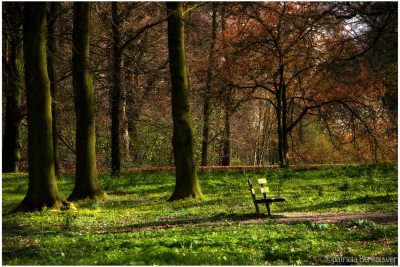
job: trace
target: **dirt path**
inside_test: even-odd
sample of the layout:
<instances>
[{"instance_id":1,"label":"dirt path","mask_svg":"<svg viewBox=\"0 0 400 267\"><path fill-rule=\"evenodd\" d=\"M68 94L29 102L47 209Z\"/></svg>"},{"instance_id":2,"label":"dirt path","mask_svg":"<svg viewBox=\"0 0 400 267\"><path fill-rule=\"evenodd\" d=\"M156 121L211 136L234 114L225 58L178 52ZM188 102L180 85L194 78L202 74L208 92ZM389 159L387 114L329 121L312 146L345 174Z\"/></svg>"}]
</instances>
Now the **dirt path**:
<instances>
[{"instance_id":1,"label":"dirt path","mask_svg":"<svg viewBox=\"0 0 400 267\"><path fill-rule=\"evenodd\" d=\"M229 216L222 218L209 221L186 221L186 222L170 220L153 225L136 225L133 227L129 227L129 229L140 230L151 230L185 227L212 226L220 226L232 224L256 224L265 222L269 220L281 223L289 224L298 221L311 221L321 223L341 223L354 220L363 219L367 219L379 224L398 224L398 215L393 213L367 213L343 212L341 213L290 213L275 215L271 218L263 217L255 218L255 214L251 214L251 217L245 218L229 218Z\"/></svg>"},{"instance_id":2,"label":"dirt path","mask_svg":"<svg viewBox=\"0 0 400 267\"><path fill-rule=\"evenodd\" d=\"M269 220L274 221L280 223L284 223L289 224L293 222L300 221L311 221L321 223L341 223L361 219L367 219L372 221L378 224L398 224L398 214L392 213L380 213L362 212L358 213L354 212L341 212L337 213L292 213L276 214L272 216L272 218L265 217L248 219L238 220L226 220L223 222L216 222L218 221L202 223L199 224L214 225L221 225L236 222L236 223L249 224L261 223Z\"/></svg>"},{"instance_id":3,"label":"dirt path","mask_svg":"<svg viewBox=\"0 0 400 267\"><path fill-rule=\"evenodd\" d=\"M353 220L362 219L367 219L379 224L398 224L398 214L386 213L364 213L346 212L344 213L293 213L283 214L283 217L280 217L273 219L279 222L285 222L287 223L295 221L311 221L323 223L339 223Z\"/></svg>"}]
</instances>

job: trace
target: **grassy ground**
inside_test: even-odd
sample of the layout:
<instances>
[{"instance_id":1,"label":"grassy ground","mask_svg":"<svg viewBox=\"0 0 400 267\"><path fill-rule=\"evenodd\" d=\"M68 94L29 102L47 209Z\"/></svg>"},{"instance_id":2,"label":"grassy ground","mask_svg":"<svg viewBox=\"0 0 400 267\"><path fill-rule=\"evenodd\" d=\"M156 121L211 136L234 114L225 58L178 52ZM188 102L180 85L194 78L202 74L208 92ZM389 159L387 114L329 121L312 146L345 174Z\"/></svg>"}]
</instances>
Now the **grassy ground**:
<instances>
[{"instance_id":1,"label":"grassy ground","mask_svg":"<svg viewBox=\"0 0 400 267\"><path fill-rule=\"evenodd\" d=\"M272 214L340 212L374 212L397 213L398 207L397 165L393 164L371 165L282 170L274 169L244 172L230 171L207 171L198 174L204 198L172 202L166 202L173 190L175 178L172 173L130 173L114 178L106 174L101 174L101 182L110 197L108 201L98 202L88 200L75 203L77 211L20 213L3 216L3 265L123 265L127 264L142 265L283 265L367 264L397 265L398 237L398 225L379 225L364 219L335 224L304 221L285 224L272 219L257 220L247 183L248 178L266 177L273 195L286 197L286 202L272 204ZM2 174L3 213L8 212L22 200L27 190L27 174ZM73 188L73 175L64 175L58 183L61 193L67 196Z\"/></svg>"}]
</instances>

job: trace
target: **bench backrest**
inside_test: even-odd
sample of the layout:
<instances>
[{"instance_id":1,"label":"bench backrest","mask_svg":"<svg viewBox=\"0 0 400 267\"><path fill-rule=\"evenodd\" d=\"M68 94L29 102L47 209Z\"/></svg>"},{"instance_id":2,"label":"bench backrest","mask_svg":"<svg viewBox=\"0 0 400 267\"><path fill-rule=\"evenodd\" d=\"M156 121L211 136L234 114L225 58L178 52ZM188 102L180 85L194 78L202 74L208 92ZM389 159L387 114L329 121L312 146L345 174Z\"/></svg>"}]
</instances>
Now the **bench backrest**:
<instances>
[{"instance_id":1,"label":"bench backrest","mask_svg":"<svg viewBox=\"0 0 400 267\"><path fill-rule=\"evenodd\" d=\"M266 186L267 183L266 178L260 178L258 179L249 179L248 181L252 194L259 194L264 193L264 194L269 192L269 188L267 187Z\"/></svg>"}]
</instances>

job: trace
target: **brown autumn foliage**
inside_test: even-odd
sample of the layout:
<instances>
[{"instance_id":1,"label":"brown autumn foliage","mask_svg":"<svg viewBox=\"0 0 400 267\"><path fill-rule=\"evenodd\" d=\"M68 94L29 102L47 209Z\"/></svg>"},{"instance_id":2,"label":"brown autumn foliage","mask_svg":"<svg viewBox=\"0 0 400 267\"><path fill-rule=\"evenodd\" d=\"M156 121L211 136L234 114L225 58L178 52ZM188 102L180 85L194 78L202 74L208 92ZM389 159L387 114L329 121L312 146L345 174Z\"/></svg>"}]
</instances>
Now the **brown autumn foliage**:
<instances>
[{"instance_id":1,"label":"brown autumn foliage","mask_svg":"<svg viewBox=\"0 0 400 267\"><path fill-rule=\"evenodd\" d=\"M376 59L390 52L383 44L393 42L387 36L394 33L390 25L397 24L397 10L386 4L341 3L297 2L249 2L245 3L226 3L216 8L216 37L212 46L212 4L185 3L183 8L192 10L185 14L185 37L191 101L196 162L200 164L203 121L204 92L208 92L210 99L210 111L209 166L220 165L227 150L226 144L229 139L230 166L274 165L286 159L288 164L312 164L393 161L397 161L397 112L388 112L390 98L396 97L393 88L397 88L397 62L390 62L377 68ZM118 2L122 53L120 147L123 170L140 167L173 166L173 159L171 142L172 134L171 98L167 46L166 16L162 4L154 2ZM111 163L111 92L113 85L111 3L100 2L91 4L91 63L94 87L97 165L100 170L109 170ZM73 171L75 164L75 138L71 60L72 4L64 1L56 22L58 99L58 136L60 163L62 171ZM20 170L27 170L26 119L21 126L21 151ZM13 29L3 30L3 48L14 33ZM12 3L3 3L3 29L5 18L14 15L5 7ZM3 67L3 82L11 74ZM209 59L210 47L215 47L213 58ZM3 85L3 111L6 102L5 89ZM206 78L209 71L212 79L209 83ZM3 51L3 59L10 54ZM391 110L398 105L390 104ZM5 121L3 112L3 134Z\"/></svg>"}]
</instances>

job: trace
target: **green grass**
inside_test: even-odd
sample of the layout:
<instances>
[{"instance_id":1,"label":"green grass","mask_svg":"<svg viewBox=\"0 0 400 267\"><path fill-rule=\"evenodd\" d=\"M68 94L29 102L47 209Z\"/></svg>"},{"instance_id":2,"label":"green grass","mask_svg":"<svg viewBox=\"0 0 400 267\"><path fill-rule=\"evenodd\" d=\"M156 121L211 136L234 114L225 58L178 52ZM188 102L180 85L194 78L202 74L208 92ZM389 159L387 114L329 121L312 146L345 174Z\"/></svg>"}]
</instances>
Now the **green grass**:
<instances>
[{"instance_id":1,"label":"green grass","mask_svg":"<svg viewBox=\"0 0 400 267\"><path fill-rule=\"evenodd\" d=\"M101 182L110 197L107 201L99 202L88 200L75 203L77 211L20 213L3 216L3 265L251 265L306 265L347 264L351 263L376 265L383 260L388 260L384 265L397 265L398 235L397 225L378 225L366 219L337 224L320 223L305 221L287 224L277 222L273 219L257 219L247 184L249 178L266 177L272 194L286 197L286 202L272 204L272 214L340 212L380 212L397 213L397 164L380 164L283 170L271 169L244 172L230 171L208 171L199 173L199 180L204 198L167 202L173 190L175 179L172 173L134 173L124 174L119 178L114 178L107 174L100 175ZM27 189L27 174L3 174L2 182L3 204L3 213L10 211L22 201ZM66 196L72 191L74 176L64 174L58 184L60 192Z\"/></svg>"}]
</instances>

